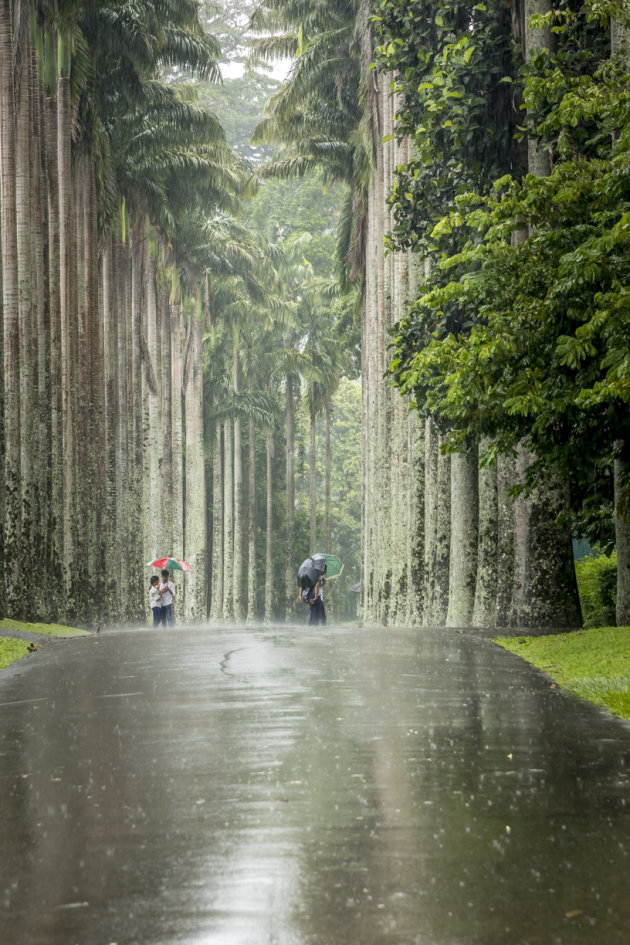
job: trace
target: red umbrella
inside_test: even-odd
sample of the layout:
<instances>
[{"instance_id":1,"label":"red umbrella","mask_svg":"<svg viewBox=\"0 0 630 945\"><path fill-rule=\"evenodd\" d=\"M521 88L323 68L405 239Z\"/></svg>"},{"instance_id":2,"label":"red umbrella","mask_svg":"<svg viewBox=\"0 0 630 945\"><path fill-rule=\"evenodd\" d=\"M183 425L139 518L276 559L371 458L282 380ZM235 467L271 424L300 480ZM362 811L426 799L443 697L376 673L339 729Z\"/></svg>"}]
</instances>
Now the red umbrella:
<instances>
[{"instance_id":1,"label":"red umbrella","mask_svg":"<svg viewBox=\"0 0 630 945\"><path fill-rule=\"evenodd\" d=\"M146 566L157 568L161 570L180 570L186 572L192 572L193 570L191 566L184 561L173 557L161 557L148 562Z\"/></svg>"}]
</instances>

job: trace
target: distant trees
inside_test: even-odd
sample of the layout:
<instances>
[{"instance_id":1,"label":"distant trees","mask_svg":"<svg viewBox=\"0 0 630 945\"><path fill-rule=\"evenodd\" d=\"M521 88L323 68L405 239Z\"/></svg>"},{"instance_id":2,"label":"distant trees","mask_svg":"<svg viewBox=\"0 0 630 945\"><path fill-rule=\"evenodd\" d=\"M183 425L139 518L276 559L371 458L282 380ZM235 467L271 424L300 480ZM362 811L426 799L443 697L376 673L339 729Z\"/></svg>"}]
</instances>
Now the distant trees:
<instances>
[{"instance_id":1,"label":"distant trees","mask_svg":"<svg viewBox=\"0 0 630 945\"><path fill-rule=\"evenodd\" d=\"M208 241L202 239L204 216L234 207L242 176L214 115L197 108L189 91L162 83L159 70L169 66L216 77L217 46L202 31L195 4L122 3L7 3L0 8L1 74L2 343L4 363L2 394L2 552L11 557L3 603L14 616L38 614L86 623L100 619L143 619L147 558L157 553L185 554L196 569L180 599L182 616L205 613L205 534L194 523L205 523L205 496L199 472L202 453L201 318L207 309L204 291Z\"/></svg>"},{"instance_id":2,"label":"distant trees","mask_svg":"<svg viewBox=\"0 0 630 945\"><path fill-rule=\"evenodd\" d=\"M528 0L508 5L387 0L371 8L374 43L363 5L302 7L271 0L261 6L260 23L285 31L276 41L261 40L260 54L285 46L297 57L290 83L273 99L258 137L282 142L287 150L270 173L295 173L315 164L347 181L352 218L344 268L363 288L364 469L362 606L367 621L529 626L577 626L580 619L571 549L572 529L602 543L610 542L613 465L617 484L616 514L617 542L625 542L625 397L622 386L627 254L624 242L627 189L627 9L619 1L569 4ZM418 408L411 413L384 381L385 374ZM354 79L349 84L334 70L345 59ZM624 566L619 571L620 614L625 611Z\"/></svg>"},{"instance_id":3,"label":"distant trees","mask_svg":"<svg viewBox=\"0 0 630 945\"><path fill-rule=\"evenodd\" d=\"M54 617L79 622L143 620L145 611L146 560L166 552L184 556L194 568L179 587L178 619L240 619L281 619L294 605L296 554L306 554L302 521L295 528L295 496L286 507L296 459L295 427L329 414L342 343L329 297L316 286L330 285L336 195L322 201L322 185L313 178L283 217L281 199L253 206L249 223L234 218L257 188L244 161L227 144L219 118L199 103L200 83L217 79L218 46L202 29L197 3L80 3L5 3L0 10L0 40L3 52L0 81L2 286L2 332L0 543L9 560L3 605L14 615ZM323 526L313 501L315 540L321 540ZM300 395L311 384L311 405L304 412Z\"/></svg>"}]
</instances>

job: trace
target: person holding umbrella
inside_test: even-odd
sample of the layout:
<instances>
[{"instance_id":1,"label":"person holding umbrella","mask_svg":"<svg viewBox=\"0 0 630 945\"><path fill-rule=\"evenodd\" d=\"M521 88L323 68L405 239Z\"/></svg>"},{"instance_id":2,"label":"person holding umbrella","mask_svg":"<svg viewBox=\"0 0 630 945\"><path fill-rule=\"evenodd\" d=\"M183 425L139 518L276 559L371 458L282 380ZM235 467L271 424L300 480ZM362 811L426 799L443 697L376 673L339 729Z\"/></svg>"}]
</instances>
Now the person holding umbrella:
<instances>
[{"instance_id":1,"label":"person holding umbrella","mask_svg":"<svg viewBox=\"0 0 630 945\"><path fill-rule=\"evenodd\" d=\"M323 598L322 588L326 578L322 576L317 582L312 592L312 596L308 601L310 605L309 625L326 625L326 615Z\"/></svg>"},{"instance_id":2,"label":"person holding umbrella","mask_svg":"<svg viewBox=\"0 0 630 945\"><path fill-rule=\"evenodd\" d=\"M161 573L162 580L159 586L162 606L161 620L163 625L174 626L173 605L173 601L176 594L176 588L173 582L169 578L169 570L162 570Z\"/></svg>"},{"instance_id":3,"label":"person holding umbrella","mask_svg":"<svg viewBox=\"0 0 630 945\"><path fill-rule=\"evenodd\" d=\"M159 586L159 579L157 575L153 575L150 579L149 592L149 601L153 616L153 628L160 626L162 619L162 609L161 596Z\"/></svg>"},{"instance_id":4,"label":"person holding umbrella","mask_svg":"<svg viewBox=\"0 0 630 945\"><path fill-rule=\"evenodd\" d=\"M310 605L309 625L326 625L326 614L323 599L322 588L325 581L324 574L331 578L340 575L343 570L343 565L336 555L320 553L315 553L303 561L298 570L298 583L301 589L298 598L298 602L302 600Z\"/></svg>"}]
</instances>

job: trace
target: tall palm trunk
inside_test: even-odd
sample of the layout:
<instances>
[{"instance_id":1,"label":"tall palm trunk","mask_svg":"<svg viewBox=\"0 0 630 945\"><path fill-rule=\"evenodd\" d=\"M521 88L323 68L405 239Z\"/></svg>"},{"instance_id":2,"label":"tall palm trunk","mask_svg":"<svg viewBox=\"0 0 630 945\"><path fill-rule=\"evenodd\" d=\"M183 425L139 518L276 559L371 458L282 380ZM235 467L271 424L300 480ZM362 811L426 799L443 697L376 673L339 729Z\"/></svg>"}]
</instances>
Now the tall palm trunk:
<instances>
[{"instance_id":1,"label":"tall palm trunk","mask_svg":"<svg viewBox=\"0 0 630 945\"><path fill-rule=\"evenodd\" d=\"M46 215L47 207L46 188L45 88L39 69L39 61L43 59L41 31L37 36L39 43L39 59L37 49L33 46L31 56L31 67L33 78L34 100L32 133L34 142L33 157L34 224L32 234L32 252L35 263L35 303L34 307L36 367L37 384L35 393L36 407L36 421L34 455L34 521L36 525L36 544L33 557L33 569L37 586L34 596L39 614L49 610L43 592L44 576L48 576L47 562L50 550L51 534L50 505L50 444L51 440L50 411L49 314L47 305L48 289L47 258L46 244L47 240Z\"/></svg>"},{"instance_id":2,"label":"tall palm trunk","mask_svg":"<svg viewBox=\"0 0 630 945\"><path fill-rule=\"evenodd\" d=\"M233 524L233 598L234 618L239 621L243 619L245 613L243 605L243 493L243 470L241 420L237 410L234 417L233 426L233 458L234 480ZM234 327L233 372L233 389L236 396L240 390L240 365L239 336L238 329Z\"/></svg>"},{"instance_id":3,"label":"tall palm trunk","mask_svg":"<svg viewBox=\"0 0 630 945\"><path fill-rule=\"evenodd\" d=\"M294 380L291 374L286 375L286 394L285 417L286 443L286 552L285 585L285 613L288 618L294 611L295 589L296 585L295 540L295 421Z\"/></svg>"},{"instance_id":4,"label":"tall palm trunk","mask_svg":"<svg viewBox=\"0 0 630 945\"><path fill-rule=\"evenodd\" d=\"M21 451L20 468L22 509L20 563L20 613L25 616L29 611L37 613L36 590L41 584L38 574L41 548L36 534L41 522L36 496L37 443L36 434L38 380L37 376L38 356L36 305L37 292L36 277L37 262L34 252L33 235L41 223L37 220L35 203L36 143L33 132L36 94L36 77L33 73L30 43L26 43L16 74L16 147L18 156L16 182L16 215L18 258L20 381L20 427ZM22 5L21 14L29 8ZM26 34L26 22L21 27Z\"/></svg>"},{"instance_id":5,"label":"tall palm trunk","mask_svg":"<svg viewBox=\"0 0 630 945\"><path fill-rule=\"evenodd\" d=\"M131 330L129 407L131 415L130 430L130 458L131 462L130 477L130 517L134 524L129 545L133 564L130 569L131 583L129 604L129 610L140 618L144 611L143 574L141 570L144 552L142 523L144 508L146 504L143 471L144 464L142 351L146 301L145 282L146 247L145 220L143 213L136 212L134 219L130 249L131 277L131 299L130 326Z\"/></svg>"},{"instance_id":6,"label":"tall palm trunk","mask_svg":"<svg viewBox=\"0 0 630 945\"><path fill-rule=\"evenodd\" d=\"M159 546L160 517L158 511L160 504L160 463L159 465L161 416L160 409L160 393L161 375L158 369L160 362L160 330L159 297L157 285L157 247L155 242L148 239L145 246L146 300L147 313L146 328L147 357L148 365L143 378L143 426L146 445L144 466L147 492L147 499L144 505L144 523L145 547L149 561L162 553Z\"/></svg>"},{"instance_id":7,"label":"tall palm trunk","mask_svg":"<svg viewBox=\"0 0 630 945\"><path fill-rule=\"evenodd\" d=\"M186 577L185 618L190 621L203 621L206 616L205 578L206 574L207 522L205 473L204 466L202 354L202 317L201 298L198 290L194 315L189 322L190 342L184 371L185 435L186 474L185 479L185 558L193 568L193 572Z\"/></svg>"},{"instance_id":8,"label":"tall palm trunk","mask_svg":"<svg viewBox=\"0 0 630 945\"><path fill-rule=\"evenodd\" d=\"M117 377L119 410L117 418L116 439L116 502L115 507L116 529L116 547L128 547L130 522L129 509L129 396L128 357L128 331L129 309L128 279L129 273L127 242L118 242L116 246L116 283L115 287L117 315ZM120 602L117 616L122 617L128 596L129 584L128 571L120 559L116 576Z\"/></svg>"},{"instance_id":9,"label":"tall palm trunk","mask_svg":"<svg viewBox=\"0 0 630 945\"><path fill-rule=\"evenodd\" d=\"M256 532L257 527L256 518L256 423L250 418L248 436L248 556L247 579L247 623L251 625L256 621L258 608L257 597L258 588L256 555L257 551ZM250 381L250 391L252 386Z\"/></svg>"},{"instance_id":10,"label":"tall palm trunk","mask_svg":"<svg viewBox=\"0 0 630 945\"><path fill-rule=\"evenodd\" d=\"M211 576L211 601L210 616L213 621L221 620L223 613L224 581L223 582L224 550L223 471L223 454L222 425L217 421L215 432L215 442L213 450L212 469L212 553Z\"/></svg>"},{"instance_id":11,"label":"tall palm trunk","mask_svg":"<svg viewBox=\"0 0 630 945\"><path fill-rule=\"evenodd\" d=\"M21 530L20 423L20 384L18 250L16 200L16 124L12 34L12 5L10 0L0 0L0 194L1 210L3 353L4 409L3 530L3 546L7 587L6 606L11 612L16 604L14 590L18 585Z\"/></svg>"},{"instance_id":12,"label":"tall palm trunk","mask_svg":"<svg viewBox=\"0 0 630 945\"><path fill-rule=\"evenodd\" d=\"M184 530L183 427L182 404L183 376L182 346L183 330L183 305L178 292L177 301L171 307L172 383L172 398L170 416L172 435L173 474L172 495L172 524L171 549L169 553L177 555L183 553L184 545ZM179 585L180 597L176 603L180 609L184 603L185 588Z\"/></svg>"},{"instance_id":13,"label":"tall palm trunk","mask_svg":"<svg viewBox=\"0 0 630 945\"><path fill-rule=\"evenodd\" d=\"M379 293L379 259L382 252L381 231L379 224L383 212L379 199L379 193L376 177L378 166L374 171L368 194L366 261L366 282L363 324L363 339L362 372L364 389L363 404L363 496L364 514L361 596L361 618L368 623L377 620L378 600L383 590L379 584L377 558L384 552L378 541L382 504L378 495L380 481L379 446L380 433L379 418L379 386L382 379L379 375L378 346L379 342L378 317ZM375 120L375 135L382 136L379 121ZM375 96L375 108L378 113L378 101Z\"/></svg>"},{"instance_id":14,"label":"tall palm trunk","mask_svg":"<svg viewBox=\"0 0 630 945\"><path fill-rule=\"evenodd\" d=\"M233 475L234 469L233 446L233 422L228 418L224 421L223 436L224 452L223 471L223 618L231 621L234 616L234 582L233 576L234 532L233 507L234 500Z\"/></svg>"},{"instance_id":15,"label":"tall palm trunk","mask_svg":"<svg viewBox=\"0 0 630 945\"><path fill-rule=\"evenodd\" d=\"M90 419L91 401L90 391L92 370L91 361L92 353L89 347L89 325L94 296L94 287L89 284L91 272L88 276L89 256L87 191L91 168L83 155L78 161L75 170L74 228L77 235L77 256L75 264L77 276L77 315L76 342L77 362L75 375L76 421L76 516L81 525L75 532L76 537L74 578L79 586L75 592L77 611L85 621L89 618L85 610L93 605L93 589L90 585L90 546L95 538L90 517L92 507L91 498L94 474L91 470L92 454L92 432Z\"/></svg>"},{"instance_id":16,"label":"tall palm trunk","mask_svg":"<svg viewBox=\"0 0 630 945\"><path fill-rule=\"evenodd\" d=\"M45 121L47 188L48 201L47 212L49 344L50 356L50 452L51 542L48 557L50 589L53 620L57 615L56 602L62 600L62 588L59 584L59 570L55 563L63 560L64 543L63 534L63 415L61 373L62 356L61 351L60 251L60 239L57 142L58 137L57 90L57 43L54 34L46 32L46 117Z\"/></svg>"},{"instance_id":17,"label":"tall palm trunk","mask_svg":"<svg viewBox=\"0 0 630 945\"><path fill-rule=\"evenodd\" d=\"M109 236L102 253L102 312L104 355L104 383L105 417L103 432L105 458L104 477L104 503L105 509L103 539L107 548L117 547L117 482L118 435L120 412L120 389L118 381L118 310L115 277L117 252L114 237ZM106 599L104 608L112 615L116 613L116 602L119 598L118 570L111 562L104 575Z\"/></svg>"},{"instance_id":18,"label":"tall palm trunk","mask_svg":"<svg viewBox=\"0 0 630 945\"><path fill-rule=\"evenodd\" d=\"M332 420L331 415L332 413L330 399L329 397L326 402L325 411L325 477L324 500L324 539L325 547L330 550L332 548L331 525L331 483L333 458L332 453L332 441L331 434Z\"/></svg>"},{"instance_id":19,"label":"tall palm trunk","mask_svg":"<svg viewBox=\"0 0 630 945\"><path fill-rule=\"evenodd\" d=\"M171 416L172 393L173 389L172 366L172 354L170 304L168 286L165 280L162 286L160 305L161 389L161 399L159 425L161 480L160 522L159 539L162 544L161 554L175 554L175 548L171 549L172 535L173 506L172 502L173 492L173 450Z\"/></svg>"},{"instance_id":20,"label":"tall palm trunk","mask_svg":"<svg viewBox=\"0 0 630 945\"><path fill-rule=\"evenodd\" d=\"M77 320L76 311L76 242L74 235L72 208L73 195L71 161L71 139L73 120L71 104L70 49L64 37L60 35L58 49L59 72L57 102L58 151L57 155L58 173L60 257L61 362L62 415L63 419L63 461L64 483L63 512L64 560L67 587L66 598L70 611L75 612L74 594L77 588L71 584L71 577L74 573L76 541L75 490L76 449L75 430L75 396L76 392L74 372L76 361L75 333Z\"/></svg>"},{"instance_id":21,"label":"tall palm trunk","mask_svg":"<svg viewBox=\"0 0 630 945\"><path fill-rule=\"evenodd\" d=\"M312 553L316 550L317 544L317 457L316 424L314 396L314 385L311 383L310 393L309 430L309 438L310 442L309 451L309 499L310 521L309 536L310 552Z\"/></svg>"},{"instance_id":22,"label":"tall palm trunk","mask_svg":"<svg viewBox=\"0 0 630 945\"><path fill-rule=\"evenodd\" d=\"M264 622L267 624L271 622L273 615L273 577L271 564L273 560L273 467L274 445L273 435L270 431L266 437L266 525L265 558L266 563L265 576L265 589Z\"/></svg>"},{"instance_id":23,"label":"tall palm trunk","mask_svg":"<svg viewBox=\"0 0 630 945\"><path fill-rule=\"evenodd\" d=\"M89 397L87 421L90 437L87 467L89 471L89 489L87 497L87 511L89 523L88 559L89 563L91 604L91 619L96 621L105 609L102 563L106 558L107 546L104 541L104 529L105 513L99 487L106 464L105 443L103 435L105 420L104 378L105 374L104 339L102 314L103 302L100 290L102 283L99 267L98 217L95 170L89 161L86 170L85 227L85 249L87 332L86 342Z\"/></svg>"}]
</instances>

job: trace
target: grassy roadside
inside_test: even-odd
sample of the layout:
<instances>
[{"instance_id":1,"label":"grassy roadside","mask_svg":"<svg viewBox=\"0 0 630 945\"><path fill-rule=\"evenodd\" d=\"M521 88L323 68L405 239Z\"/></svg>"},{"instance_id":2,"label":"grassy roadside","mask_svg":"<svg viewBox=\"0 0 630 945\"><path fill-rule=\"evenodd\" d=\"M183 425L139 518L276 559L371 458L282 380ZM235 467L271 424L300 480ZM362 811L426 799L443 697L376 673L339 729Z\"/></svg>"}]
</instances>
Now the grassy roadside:
<instances>
[{"instance_id":1,"label":"grassy roadside","mask_svg":"<svg viewBox=\"0 0 630 945\"><path fill-rule=\"evenodd\" d=\"M0 622L0 669L4 668L31 652L38 645L26 639L3 635L8 632L58 638L65 638L86 635L87 631L62 625L54 624L34 623L15 620L11 618L2 618Z\"/></svg>"},{"instance_id":2,"label":"grassy roadside","mask_svg":"<svg viewBox=\"0 0 630 945\"><path fill-rule=\"evenodd\" d=\"M493 642L523 658L549 675L558 685L583 699L604 707L615 716L630 720L630 627L604 627L542 637L526 637L496 638Z\"/></svg>"}]
</instances>

